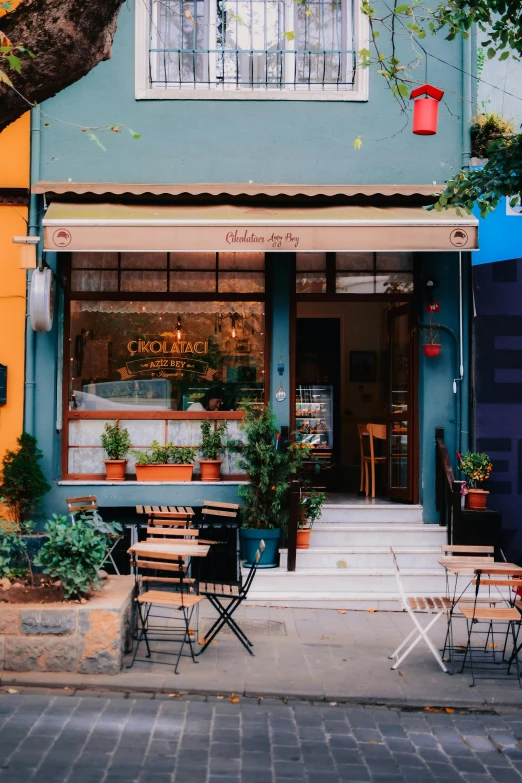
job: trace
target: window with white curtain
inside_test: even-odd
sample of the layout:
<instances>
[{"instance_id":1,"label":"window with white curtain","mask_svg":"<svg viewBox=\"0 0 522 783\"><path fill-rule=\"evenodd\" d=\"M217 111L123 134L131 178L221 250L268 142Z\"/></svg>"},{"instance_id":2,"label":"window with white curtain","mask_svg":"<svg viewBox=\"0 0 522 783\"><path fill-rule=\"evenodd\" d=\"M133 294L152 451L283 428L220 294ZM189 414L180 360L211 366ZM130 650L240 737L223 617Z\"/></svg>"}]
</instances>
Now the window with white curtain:
<instances>
[{"instance_id":1,"label":"window with white curtain","mask_svg":"<svg viewBox=\"0 0 522 783\"><path fill-rule=\"evenodd\" d=\"M249 92L259 96L270 91L331 94L356 90L356 52L365 44L357 40L353 0L139 0L144 14L143 4L148 5L148 90L197 91Z\"/></svg>"}]
</instances>

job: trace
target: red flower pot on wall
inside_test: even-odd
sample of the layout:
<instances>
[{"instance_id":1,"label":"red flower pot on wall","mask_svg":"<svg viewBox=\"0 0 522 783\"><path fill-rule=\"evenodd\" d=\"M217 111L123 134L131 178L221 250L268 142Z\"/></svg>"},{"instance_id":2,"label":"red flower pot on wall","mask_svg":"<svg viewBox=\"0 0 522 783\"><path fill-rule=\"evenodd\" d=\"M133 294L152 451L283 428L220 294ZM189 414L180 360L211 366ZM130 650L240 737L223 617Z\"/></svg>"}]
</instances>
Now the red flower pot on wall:
<instances>
[{"instance_id":1,"label":"red flower pot on wall","mask_svg":"<svg viewBox=\"0 0 522 783\"><path fill-rule=\"evenodd\" d=\"M433 135L437 133L438 111L439 102L445 93L441 90L431 85L425 84L415 89L411 92L410 99L416 99L414 104L413 113L413 133L417 135Z\"/></svg>"},{"instance_id":2,"label":"red flower pot on wall","mask_svg":"<svg viewBox=\"0 0 522 783\"><path fill-rule=\"evenodd\" d=\"M439 356L441 349L441 344L423 344L422 346L425 356L430 358Z\"/></svg>"}]
</instances>

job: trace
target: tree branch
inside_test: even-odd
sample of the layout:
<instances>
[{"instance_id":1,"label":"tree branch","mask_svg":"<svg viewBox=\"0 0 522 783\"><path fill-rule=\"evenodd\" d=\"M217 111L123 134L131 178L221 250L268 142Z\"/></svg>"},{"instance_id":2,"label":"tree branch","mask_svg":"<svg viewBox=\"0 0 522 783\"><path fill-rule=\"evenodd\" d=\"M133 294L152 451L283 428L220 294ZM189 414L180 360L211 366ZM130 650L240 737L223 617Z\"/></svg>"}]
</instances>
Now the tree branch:
<instances>
[{"instance_id":1,"label":"tree branch","mask_svg":"<svg viewBox=\"0 0 522 783\"><path fill-rule=\"evenodd\" d=\"M18 7L0 19L0 29L14 46L22 46L34 53L35 57L21 56L21 72L10 71L9 76L15 89L6 84L0 84L0 131L27 111L28 103L38 104L79 80L100 62L110 58L119 11L124 0L23 0Z\"/></svg>"}]
</instances>

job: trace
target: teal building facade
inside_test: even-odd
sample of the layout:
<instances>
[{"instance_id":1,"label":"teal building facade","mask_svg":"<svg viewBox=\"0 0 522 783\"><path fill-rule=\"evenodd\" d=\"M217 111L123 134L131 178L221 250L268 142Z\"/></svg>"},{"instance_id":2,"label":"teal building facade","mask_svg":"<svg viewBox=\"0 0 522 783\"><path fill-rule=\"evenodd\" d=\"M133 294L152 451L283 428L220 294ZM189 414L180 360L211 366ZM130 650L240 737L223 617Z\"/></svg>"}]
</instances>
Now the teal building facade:
<instances>
[{"instance_id":1,"label":"teal building facade","mask_svg":"<svg viewBox=\"0 0 522 783\"><path fill-rule=\"evenodd\" d=\"M226 5L165 3L175 21L157 18L156 4L136 1L122 7L111 59L33 112L30 231L42 238L38 255L54 274L54 319L49 332L27 331L25 428L37 436L52 489L46 500L46 514L64 512L66 496L96 495L100 508L132 508L139 504L202 506L205 497L234 503L241 480L232 455L224 455L221 483L208 487L198 479L185 484L137 482L130 456L125 483L105 482L100 436L104 424L118 418L129 428L134 450L143 451L155 440L198 448L200 419L227 420L231 437L239 437L244 403L270 403L280 426L312 444L332 462L330 490L358 493L360 448L358 425L373 422L387 424L386 463L376 494L422 504L425 523L436 523L434 427L444 427L449 456L467 449L471 434L470 334L471 250L476 249L476 221L425 211L439 185L469 160L468 105L459 96L472 94L469 72L473 44L430 38L429 80L446 91L436 136L415 136L382 78L356 64L367 32L357 4L327 13L350 34L343 44L317 46L312 28L287 51L288 37L265 22L277 43L263 48L246 4L240 24ZM440 355L427 359L421 346L428 341L441 345ZM326 395L317 406L312 406L314 390ZM361 135L363 147L355 151L353 141ZM436 302L439 311L429 314L427 305Z\"/></svg>"}]
</instances>

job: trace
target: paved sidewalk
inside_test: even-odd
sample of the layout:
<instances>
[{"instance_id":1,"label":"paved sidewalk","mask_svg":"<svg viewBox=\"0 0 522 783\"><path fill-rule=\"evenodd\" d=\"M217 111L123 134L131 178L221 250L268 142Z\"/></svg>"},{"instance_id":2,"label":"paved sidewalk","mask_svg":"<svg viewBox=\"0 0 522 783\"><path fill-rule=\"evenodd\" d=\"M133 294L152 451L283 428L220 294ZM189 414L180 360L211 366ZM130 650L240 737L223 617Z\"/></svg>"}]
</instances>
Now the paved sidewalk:
<instances>
[{"instance_id":1,"label":"paved sidewalk","mask_svg":"<svg viewBox=\"0 0 522 783\"><path fill-rule=\"evenodd\" d=\"M274 697L290 697L315 700L438 706L522 705L522 691L513 675L509 681L481 680L473 689L469 672L450 676L441 671L424 643L420 642L398 671L391 671L387 655L395 649L412 627L410 617L405 613L322 610L286 609L246 606L236 613L254 644L255 657L250 656L231 633L221 633L195 666L188 658L182 659L179 676L173 673L172 659L155 654L150 662L139 662L115 676L0 672L0 684L36 685L107 690L193 693ZM441 648L445 631L444 617L440 619L432 634L433 641ZM201 612L199 632L202 636L211 623L210 606ZM420 620L424 625L430 616L423 615ZM139 655L145 657L144 644ZM461 641L464 628L460 621Z\"/></svg>"},{"instance_id":2,"label":"paved sidewalk","mask_svg":"<svg viewBox=\"0 0 522 783\"><path fill-rule=\"evenodd\" d=\"M203 702L192 699L63 697L50 694L0 694L0 783L208 783L342 783L347 782L426 783L439 780L448 783L514 783L522 781L522 713L474 714L415 712L376 707L312 705L301 702L286 705L268 700L258 704L215 699Z\"/></svg>"}]
</instances>

